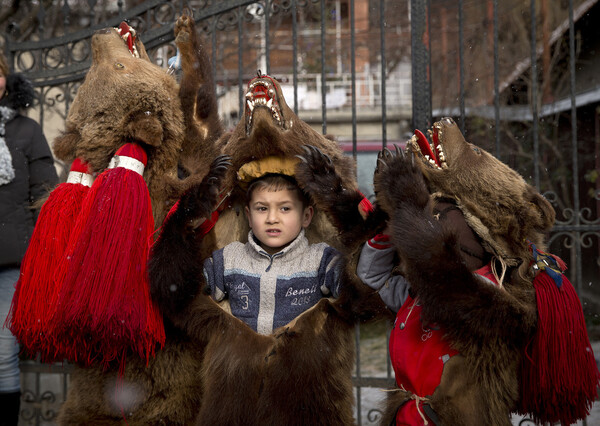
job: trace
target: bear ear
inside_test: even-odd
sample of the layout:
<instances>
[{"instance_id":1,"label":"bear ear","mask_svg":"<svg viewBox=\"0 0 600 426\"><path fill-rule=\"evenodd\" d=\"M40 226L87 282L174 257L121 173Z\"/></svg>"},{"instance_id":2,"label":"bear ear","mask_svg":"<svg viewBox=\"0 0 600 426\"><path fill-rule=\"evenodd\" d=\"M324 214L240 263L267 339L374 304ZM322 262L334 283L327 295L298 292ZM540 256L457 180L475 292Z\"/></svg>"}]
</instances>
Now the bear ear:
<instances>
[{"instance_id":1,"label":"bear ear","mask_svg":"<svg viewBox=\"0 0 600 426\"><path fill-rule=\"evenodd\" d=\"M82 139L80 134L77 130L73 129L68 129L57 137L54 140L52 147L55 156L62 161L69 162L73 161L76 157L75 151L81 140Z\"/></svg>"},{"instance_id":2,"label":"bear ear","mask_svg":"<svg viewBox=\"0 0 600 426\"><path fill-rule=\"evenodd\" d=\"M535 210L535 215L538 219L535 227L541 231L547 231L551 229L555 221L555 211L549 201L533 188L531 186L528 190L528 197L531 208Z\"/></svg>"}]
</instances>

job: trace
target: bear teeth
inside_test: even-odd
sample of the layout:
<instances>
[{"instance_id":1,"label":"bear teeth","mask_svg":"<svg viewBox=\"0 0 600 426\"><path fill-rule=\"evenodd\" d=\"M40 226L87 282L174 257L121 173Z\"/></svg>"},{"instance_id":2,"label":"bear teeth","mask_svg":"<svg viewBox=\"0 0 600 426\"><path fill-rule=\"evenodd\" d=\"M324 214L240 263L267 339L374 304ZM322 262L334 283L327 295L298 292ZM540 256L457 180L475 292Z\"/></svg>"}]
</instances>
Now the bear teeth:
<instances>
[{"instance_id":1,"label":"bear teeth","mask_svg":"<svg viewBox=\"0 0 600 426\"><path fill-rule=\"evenodd\" d=\"M251 114L253 113L255 108L259 106L265 107L269 109L273 118L277 121L280 126L282 125L281 116L275 103L272 98L267 101L263 98L258 98L256 99L247 99L246 104Z\"/></svg>"},{"instance_id":2,"label":"bear teeth","mask_svg":"<svg viewBox=\"0 0 600 426\"><path fill-rule=\"evenodd\" d=\"M272 117L277 123L279 127L283 128L284 126L282 118L282 114L277 99L277 92L272 82L264 78L258 78L251 82L245 95L247 110L247 124L246 122L247 135L251 131L254 111L256 107L263 107L269 109Z\"/></svg>"}]
</instances>

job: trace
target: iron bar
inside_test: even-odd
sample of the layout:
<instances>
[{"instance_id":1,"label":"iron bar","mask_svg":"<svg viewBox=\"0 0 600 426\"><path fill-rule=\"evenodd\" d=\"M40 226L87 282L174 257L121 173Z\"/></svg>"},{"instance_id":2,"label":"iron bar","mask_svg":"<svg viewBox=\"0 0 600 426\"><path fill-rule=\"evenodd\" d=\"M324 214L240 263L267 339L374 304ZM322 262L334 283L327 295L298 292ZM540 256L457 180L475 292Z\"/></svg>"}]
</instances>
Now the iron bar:
<instances>
[{"instance_id":1,"label":"iron bar","mask_svg":"<svg viewBox=\"0 0 600 426\"><path fill-rule=\"evenodd\" d=\"M419 129L423 130L428 128L431 122L431 94L429 58L429 38L427 25L428 3L421 0L410 0L411 8L411 46L412 68L412 82L413 116L412 121L413 129Z\"/></svg>"},{"instance_id":2,"label":"iron bar","mask_svg":"<svg viewBox=\"0 0 600 426\"><path fill-rule=\"evenodd\" d=\"M351 105L352 127L352 155L356 160L357 154L357 121L356 98L356 52L355 54L356 46L355 11L355 4L354 0L350 0L350 24L351 46Z\"/></svg>"},{"instance_id":3,"label":"iron bar","mask_svg":"<svg viewBox=\"0 0 600 426\"><path fill-rule=\"evenodd\" d=\"M494 100L495 122L495 133L496 157L500 159L500 116L499 93L499 64L498 41L498 0L493 0L493 39L494 83Z\"/></svg>"},{"instance_id":4,"label":"iron bar","mask_svg":"<svg viewBox=\"0 0 600 426\"><path fill-rule=\"evenodd\" d=\"M239 106L238 115L240 119L243 115L244 107L244 99L243 76L243 53L244 49L243 26L243 17L244 7L239 6L238 11L238 46L241 46L238 49L238 92Z\"/></svg>"},{"instance_id":5,"label":"iron bar","mask_svg":"<svg viewBox=\"0 0 600 426\"><path fill-rule=\"evenodd\" d=\"M217 93L216 75L217 75L216 71L217 57L217 39L216 35L217 31L217 27L218 15L215 15L211 20L211 42L212 46L211 57L211 65L212 75L214 76L213 81L213 87L214 93Z\"/></svg>"},{"instance_id":6,"label":"iron bar","mask_svg":"<svg viewBox=\"0 0 600 426\"><path fill-rule=\"evenodd\" d=\"M294 102L293 109L295 114L298 115L298 52L297 17L297 0L292 0L292 6L291 10L292 18L292 29L293 51L292 65L293 69L293 84Z\"/></svg>"},{"instance_id":7,"label":"iron bar","mask_svg":"<svg viewBox=\"0 0 600 426\"><path fill-rule=\"evenodd\" d=\"M327 106L326 97L326 82L325 65L326 57L325 53L326 45L325 41L326 33L325 8L325 0L321 0L320 5L321 31L320 35L321 49L321 58L320 62L321 66L321 103L322 121L322 133L325 134L327 133L327 121L326 104Z\"/></svg>"},{"instance_id":8,"label":"iron bar","mask_svg":"<svg viewBox=\"0 0 600 426\"><path fill-rule=\"evenodd\" d=\"M387 122L386 99L386 54L385 31L386 26L385 15L385 0L380 0L379 4L380 24L380 46L381 54L380 52L381 70L381 109L382 119L381 117L382 125L382 148L387 147Z\"/></svg>"},{"instance_id":9,"label":"iron bar","mask_svg":"<svg viewBox=\"0 0 600 426\"><path fill-rule=\"evenodd\" d=\"M264 28L265 48L266 75L270 75L270 50L269 21L271 4L271 0L265 0L264 20L265 24Z\"/></svg>"},{"instance_id":10,"label":"iron bar","mask_svg":"<svg viewBox=\"0 0 600 426\"><path fill-rule=\"evenodd\" d=\"M464 46L463 48L464 40L464 19L463 0L458 0L458 16L459 52L459 98L460 120L460 128L462 133L465 134L465 121L466 117L465 110L465 102L464 79Z\"/></svg>"},{"instance_id":11,"label":"iron bar","mask_svg":"<svg viewBox=\"0 0 600 426\"><path fill-rule=\"evenodd\" d=\"M538 91L537 82L538 78L537 63L537 45L536 22L536 8L535 6L536 0L531 0L530 4L531 24L531 98L532 120L532 130L534 157L533 167L534 169L534 184L539 191L540 185L539 163L538 159L539 155L539 142L538 127L539 123L538 106Z\"/></svg>"},{"instance_id":12,"label":"iron bar","mask_svg":"<svg viewBox=\"0 0 600 426\"><path fill-rule=\"evenodd\" d=\"M571 128L572 153L573 189L573 206L575 225L580 225L579 177L578 156L577 129L577 117L575 92L576 84L575 76L576 72L575 63L575 37L573 7L573 0L569 0L569 56L570 86L571 112ZM576 287L579 294L581 294L582 286L582 266L581 262L576 262ZM575 259L581 259L581 248L580 233L574 241L575 249Z\"/></svg>"},{"instance_id":13,"label":"iron bar","mask_svg":"<svg viewBox=\"0 0 600 426\"><path fill-rule=\"evenodd\" d=\"M359 381L361 380L360 355L360 350L356 350L356 380ZM360 326L357 324L355 327L355 347L360 349ZM357 418L359 426L362 424L361 417L362 419L361 412L361 404L357 404ZM356 398L359 402L361 399L361 386L356 386Z\"/></svg>"}]
</instances>

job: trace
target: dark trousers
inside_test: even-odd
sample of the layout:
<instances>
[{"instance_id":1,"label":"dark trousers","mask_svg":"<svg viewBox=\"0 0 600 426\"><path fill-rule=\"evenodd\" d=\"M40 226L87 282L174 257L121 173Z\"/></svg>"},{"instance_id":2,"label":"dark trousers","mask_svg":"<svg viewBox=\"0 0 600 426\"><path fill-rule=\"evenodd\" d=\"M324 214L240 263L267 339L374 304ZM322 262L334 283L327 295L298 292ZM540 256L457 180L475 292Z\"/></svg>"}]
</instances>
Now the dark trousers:
<instances>
[{"instance_id":1,"label":"dark trousers","mask_svg":"<svg viewBox=\"0 0 600 426\"><path fill-rule=\"evenodd\" d=\"M13 392L11 393L0 393L0 426L17 426L19 418L21 392Z\"/></svg>"}]
</instances>

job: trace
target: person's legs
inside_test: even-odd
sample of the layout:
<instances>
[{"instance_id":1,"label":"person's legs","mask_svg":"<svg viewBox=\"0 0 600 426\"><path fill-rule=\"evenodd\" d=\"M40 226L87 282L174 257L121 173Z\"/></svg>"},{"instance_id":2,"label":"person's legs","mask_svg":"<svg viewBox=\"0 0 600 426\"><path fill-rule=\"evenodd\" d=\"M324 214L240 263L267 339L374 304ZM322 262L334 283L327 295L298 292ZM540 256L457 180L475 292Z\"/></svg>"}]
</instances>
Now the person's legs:
<instances>
[{"instance_id":1,"label":"person's legs","mask_svg":"<svg viewBox=\"0 0 600 426\"><path fill-rule=\"evenodd\" d=\"M0 269L0 426L9 425L17 425L18 421L20 405L20 382L19 359L18 355L19 349L16 339L8 328L3 327L9 312L14 292L14 287L19 275L19 269Z\"/></svg>"}]
</instances>

